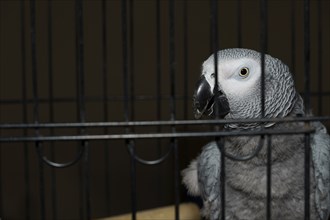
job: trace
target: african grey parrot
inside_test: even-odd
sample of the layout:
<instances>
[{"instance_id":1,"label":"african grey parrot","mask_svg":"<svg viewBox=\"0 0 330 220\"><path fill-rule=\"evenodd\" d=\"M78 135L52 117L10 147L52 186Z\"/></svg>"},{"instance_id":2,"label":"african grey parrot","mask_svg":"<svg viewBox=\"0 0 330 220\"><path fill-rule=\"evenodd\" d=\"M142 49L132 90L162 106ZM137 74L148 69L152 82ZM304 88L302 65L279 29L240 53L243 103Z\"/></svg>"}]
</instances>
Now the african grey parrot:
<instances>
[{"instance_id":1,"label":"african grey parrot","mask_svg":"<svg viewBox=\"0 0 330 220\"><path fill-rule=\"evenodd\" d=\"M218 91L213 91L215 82L214 55L210 56L203 64L201 77L196 86L194 97L194 109L195 117L199 118L203 115L212 116L216 111L225 119L245 119L261 117L261 53L247 49L226 49L218 51ZM280 220L286 220L304 219L304 157L305 141L303 133L293 135L271 135L272 158L271 181L271 219ZM263 146L259 153L251 159L246 161L236 161L225 158L225 219L244 219L249 220L258 219L266 219L267 177L266 171L267 157L267 141L263 141ZM221 207L220 180L221 153L215 141L203 147L201 154L182 172L183 182L191 195L200 196L203 201L203 208L200 214L208 219L215 220L220 219ZM293 117L305 115L303 101L294 86L294 82L288 67L280 60L265 54L265 109L264 114L266 118L276 118ZM311 134L310 193L310 211L311 219L328 220L330 211L330 138L324 126L319 122L311 122L310 126L316 131ZM260 136L234 136L224 138L225 151L230 154L243 156L251 154L259 144ZM256 130L262 127L266 129L286 129L292 130L304 128L305 122L296 122L290 123L242 123L226 124L223 129L232 131L245 130ZM215 102L219 102L219 108L215 108Z\"/></svg>"}]
</instances>

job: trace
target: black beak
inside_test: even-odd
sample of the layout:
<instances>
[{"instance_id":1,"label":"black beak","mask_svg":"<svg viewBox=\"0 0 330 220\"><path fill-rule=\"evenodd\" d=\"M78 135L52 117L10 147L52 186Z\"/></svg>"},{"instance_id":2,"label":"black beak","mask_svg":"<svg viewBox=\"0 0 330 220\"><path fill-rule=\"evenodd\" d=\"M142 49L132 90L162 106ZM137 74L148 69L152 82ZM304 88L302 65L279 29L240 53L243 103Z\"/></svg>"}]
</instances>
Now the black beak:
<instances>
[{"instance_id":1,"label":"black beak","mask_svg":"<svg viewBox=\"0 0 330 220\"><path fill-rule=\"evenodd\" d=\"M230 110L228 101L226 97L221 91L217 91L215 92L211 91L211 88L204 76L202 76L198 82L196 84L196 88L194 94L193 106L194 108L194 115L196 119L200 119L203 115L210 116L218 116L222 117L229 113Z\"/></svg>"}]
</instances>

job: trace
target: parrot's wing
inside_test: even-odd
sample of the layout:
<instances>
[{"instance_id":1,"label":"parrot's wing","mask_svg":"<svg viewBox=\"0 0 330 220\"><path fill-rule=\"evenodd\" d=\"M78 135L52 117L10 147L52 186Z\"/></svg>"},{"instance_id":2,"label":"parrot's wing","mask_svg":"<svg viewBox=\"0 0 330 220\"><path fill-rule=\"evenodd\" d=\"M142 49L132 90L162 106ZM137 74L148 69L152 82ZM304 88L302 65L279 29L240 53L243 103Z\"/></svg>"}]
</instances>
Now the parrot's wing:
<instances>
[{"instance_id":1,"label":"parrot's wing","mask_svg":"<svg viewBox=\"0 0 330 220\"><path fill-rule=\"evenodd\" d=\"M311 145L312 157L315 175L316 190L315 193L315 204L319 217L323 220L327 220L330 214L330 137L327 133L326 129L320 122L316 122L312 124L316 127L316 132L313 137L313 141Z\"/></svg>"},{"instance_id":2,"label":"parrot's wing","mask_svg":"<svg viewBox=\"0 0 330 220\"><path fill-rule=\"evenodd\" d=\"M202 198L204 202L204 206L202 216L209 216L210 219L218 219L220 212L220 172L221 168L220 157L220 152L216 142L211 142L204 147L198 161L198 180L200 192Z\"/></svg>"}]
</instances>

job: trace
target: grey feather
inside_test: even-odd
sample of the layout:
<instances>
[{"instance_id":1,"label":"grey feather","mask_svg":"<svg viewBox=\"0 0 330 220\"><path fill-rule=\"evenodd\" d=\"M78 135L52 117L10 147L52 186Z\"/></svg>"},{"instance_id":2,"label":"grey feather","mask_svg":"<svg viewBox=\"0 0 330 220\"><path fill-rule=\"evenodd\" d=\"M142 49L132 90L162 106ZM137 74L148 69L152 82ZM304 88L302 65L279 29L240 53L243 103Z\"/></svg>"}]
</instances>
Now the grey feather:
<instances>
[{"instance_id":1,"label":"grey feather","mask_svg":"<svg viewBox=\"0 0 330 220\"><path fill-rule=\"evenodd\" d=\"M220 213L220 181L220 153L216 143L215 142L211 142L203 148L201 155L199 156L198 165L198 182L200 189L200 194L204 201L204 210L202 211L202 215L211 219L217 219Z\"/></svg>"},{"instance_id":2,"label":"grey feather","mask_svg":"<svg viewBox=\"0 0 330 220\"><path fill-rule=\"evenodd\" d=\"M271 205L271 219L292 220L299 220L304 218L304 160L305 146L303 133L295 135L271 135L272 162L271 177L272 182L271 189L272 200ZM265 219L266 215L267 149L266 144L256 156L249 161L239 162L226 159L225 164L226 211L225 215L227 220L236 219ZM196 196L200 196L205 203L201 214L207 218L213 220L219 219L221 212L220 177L220 151L214 141L204 146L201 153L186 170L182 172L184 183L187 187L189 192ZM314 122L310 124L315 129L315 133L311 135L311 174L310 183L311 219L320 220L328 220L330 213L330 138L324 126L319 122ZM304 115L304 107L302 99L295 89L292 77L287 66L279 60L266 54L265 79L266 92L265 97L265 117L270 118L294 117L298 115ZM257 81L250 94L242 99L227 94L231 111L225 118L228 119L261 117L260 102L260 82ZM242 156L248 155L254 151L259 142L259 137L250 137L238 136L224 138L226 151L232 154ZM267 129L285 129L294 130L302 128L305 124L300 122L292 123L273 123L263 124L259 123L241 124L231 124L225 125L225 130L257 129L264 125ZM260 56L258 52L246 49L226 49L218 52L219 65L223 65L229 60L247 58L260 62ZM213 55L203 65L203 74L208 74L212 72ZM224 82L219 82L219 87L222 88Z\"/></svg>"},{"instance_id":3,"label":"grey feather","mask_svg":"<svg viewBox=\"0 0 330 220\"><path fill-rule=\"evenodd\" d=\"M190 163L190 165L186 169L181 172L183 173L181 173L183 177L182 181L186 186L189 194L195 196L199 196L200 194L200 192L198 182L197 164L198 162L199 161L195 160Z\"/></svg>"},{"instance_id":4,"label":"grey feather","mask_svg":"<svg viewBox=\"0 0 330 220\"><path fill-rule=\"evenodd\" d=\"M320 219L326 219L330 214L330 161L329 163L330 157L330 138L327 132L325 127L320 123L313 123L316 130L316 132L313 136L313 141L311 145L312 157L313 164L316 184L315 193L315 202L317 211Z\"/></svg>"}]
</instances>

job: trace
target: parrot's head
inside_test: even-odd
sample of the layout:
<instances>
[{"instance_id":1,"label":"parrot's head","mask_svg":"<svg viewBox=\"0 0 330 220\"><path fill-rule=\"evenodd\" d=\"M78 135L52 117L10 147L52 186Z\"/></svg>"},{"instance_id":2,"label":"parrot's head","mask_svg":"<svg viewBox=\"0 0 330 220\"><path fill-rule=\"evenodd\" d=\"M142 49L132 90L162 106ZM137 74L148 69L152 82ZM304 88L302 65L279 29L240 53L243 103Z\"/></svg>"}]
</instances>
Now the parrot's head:
<instances>
[{"instance_id":1,"label":"parrot's head","mask_svg":"<svg viewBox=\"0 0 330 220\"><path fill-rule=\"evenodd\" d=\"M235 48L231 49L220 50L217 54L218 60L218 87L215 87L215 80L214 55L210 56L203 64L201 77L196 84L193 101L195 118L199 118L204 115L209 116L217 115L221 117L235 119L256 118L261 117L261 53L252 50ZM296 91L294 87L294 82L288 68L283 62L278 59L266 54L265 57L265 117L269 118L278 117L285 117L292 110L296 97Z\"/></svg>"}]
</instances>

